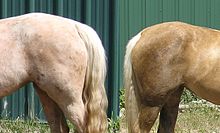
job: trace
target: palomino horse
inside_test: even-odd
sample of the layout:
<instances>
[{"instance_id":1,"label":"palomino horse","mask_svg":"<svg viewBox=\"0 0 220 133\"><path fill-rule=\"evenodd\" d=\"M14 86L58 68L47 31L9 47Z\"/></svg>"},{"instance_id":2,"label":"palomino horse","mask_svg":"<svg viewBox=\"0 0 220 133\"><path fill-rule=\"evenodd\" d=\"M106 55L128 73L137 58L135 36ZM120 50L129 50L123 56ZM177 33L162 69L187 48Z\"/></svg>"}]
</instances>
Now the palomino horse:
<instances>
[{"instance_id":1,"label":"palomino horse","mask_svg":"<svg viewBox=\"0 0 220 133\"><path fill-rule=\"evenodd\" d=\"M160 111L159 127L158 132L163 133L170 133L174 132L175 125L177 117L180 99L184 86L199 96L215 104L220 104L220 31L210 29L191 25L179 22L169 22L167 23L159 24L145 29L128 42L125 58L125 62L124 66L125 72L126 104L128 127L130 133L144 133L149 132L157 117Z\"/></svg>"},{"instance_id":2,"label":"palomino horse","mask_svg":"<svg viewBox=\"0 0 220 133\"><path fill-rule=\"evenodd\" d=\"M42 103L47 120L52 132L56 133L63 132L69 132L65 117L71 121L76 126L77 132L84 133L105 133L107 129L107 118L106 114L107 102L107 98L104 86L104 82L106 73L106 68L105 53L99 37L93 29L85 25L75 21L61 17L40 13L32 13L26 15L4 19L0 21L0 89L0 98L10 94L27 83L32 81L33 83Z\"/></svg>"}]
</instances>

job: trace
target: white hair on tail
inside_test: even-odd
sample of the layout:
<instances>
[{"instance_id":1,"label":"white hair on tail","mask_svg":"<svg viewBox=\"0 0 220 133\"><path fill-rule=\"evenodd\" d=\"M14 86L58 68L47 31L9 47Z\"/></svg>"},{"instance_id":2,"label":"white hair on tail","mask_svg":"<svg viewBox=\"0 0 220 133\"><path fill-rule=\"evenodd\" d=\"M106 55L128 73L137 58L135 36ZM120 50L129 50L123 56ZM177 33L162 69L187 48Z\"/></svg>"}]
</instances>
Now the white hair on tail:
<instances>
[{"instance_id":1,"label":"white hair on tail","mask_svg":"<svg viewBox=\"0 0 220 133\"><path fill-rule=\"evenodd\" d=\"M105 52L100 39L95 31L90 27L86 25L80 23L76 23L76 28L87 49L88 57L88 61L87 68L85 86L84 84L83 98L86 110L86 117L85 119L87 123L86 128L86 132L89 133L106 133L107 131L107 118L106 113L107 105L108 103L104 85L106 74L106 61Z\"/></svg>"},{"instance_id":2,"label":"white hair on tail","mask_svg":"<svg viewBox=\"0 0 220 133\"><path fill-rule=\"evenodd\" d=\"M134 82L132 80L132 74L133 74L131 61L131 57L132 49L133 49L140 38L141 36L141 32L135 36L131 39L127 45L126 50L124 65L124 81L125 97L125 101L126 115L128 130L128 132L132 133L133 132L132 130L135 125L136 125L138 118L138 111L137 100L135 96L134 87Z\"/></svg>"}]
</instances>

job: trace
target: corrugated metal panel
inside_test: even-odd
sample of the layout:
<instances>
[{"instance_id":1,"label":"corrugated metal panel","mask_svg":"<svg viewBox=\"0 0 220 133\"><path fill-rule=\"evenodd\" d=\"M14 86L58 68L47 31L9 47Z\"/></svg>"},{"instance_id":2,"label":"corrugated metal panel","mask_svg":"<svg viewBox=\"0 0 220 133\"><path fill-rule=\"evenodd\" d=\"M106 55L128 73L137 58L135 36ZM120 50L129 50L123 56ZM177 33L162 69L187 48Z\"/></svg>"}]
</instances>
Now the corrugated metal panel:
<instances>
[{"instance_id":1,"label":"corrugated metal panel","mask_svg":"<svg viewBox=\"0 0 220 133\"><path fill-rule=\"evenodd\" d=\"M109 103L110 101L109 108L113 108L113 113L114 119L117 114L118 116L119 108L119 90L121 86L121 75L122 71L121 68L122 68L121 64L120 56L124 56L122 51L121 46L119 42L119 34L120 36L119 29L119 12L118 14L119 8L119 1L117 0L113 1L110 4L111 11L109 14L109 25L111 25L110 29L109 30L110 37L109 40L108 65L109 69L108 67L108 89ZM110 116L112 112L108 112L109 117Z\"/></svg>"},{"instance_id":2,"label":"corrugated metal panel","mask_svg":"<svg viewBox=\"0 0 220 133\"><path fill-rule=\"evenodd\" d=\"M210 23L210 27L217 28L215 29L220 29L220 12L219 14L220 10L219 5L220 5L220 1L218 0L211 0L210 3L211 3L210 6L211 6L210 9L210 15L211 19L210 17L211 22Z\"/></svg>"},{"instance_id":3,"label":"corrugated metal panel","mask_svg":"<svg viewBox=\"0 0 220 133\"><path fill-rule=\"evenodd\" d=\"M116 15L117 5L117 0L113 1L93 0L94 1L88 0L0 0L0 17L3 18L14 16L31 12L42 12L54 14L77 20L81 22L85 23L91 26L96 30L100 37L106 50L107 56L109 57L108 68L108 77L106 82L106 86L108 94L109 102L109 107L108 111L109 117L113 111L115 117L118 113L119 107L118 99L119 81L118 67L119 63L118 56L122 56L119 50L116 45L116 40L118 33L119 28L115 28L119 24L115 24L118 20L113 13L113 11ZM21 117L32 118L37 117L41 119L44 119L43 111L38 98L35 93L32 84L29 84L24 87L12 95L7 97L3 98L0 103L0 112L3 117L17 118L18 116Z\"/></svg>"},{"instance_id":4,"label":"corrugated metal panel","mask_svg":"<svg viewBox=\"0 0 220 133\"><path fill-rule=\"evenodd\" d=\"M132 36L142 29L144 27L151 26L151 25L167 21L171 21L178 20L198 25L212 27L219 27L220 23L219 21L220 17L218 5L220 1L216 0L160 0L141 0L137 1L133 0L121 0L120 3L120 32L122 37L120 41L126 42L127 40L127 36Z\"/></svg>"}]
</instances>

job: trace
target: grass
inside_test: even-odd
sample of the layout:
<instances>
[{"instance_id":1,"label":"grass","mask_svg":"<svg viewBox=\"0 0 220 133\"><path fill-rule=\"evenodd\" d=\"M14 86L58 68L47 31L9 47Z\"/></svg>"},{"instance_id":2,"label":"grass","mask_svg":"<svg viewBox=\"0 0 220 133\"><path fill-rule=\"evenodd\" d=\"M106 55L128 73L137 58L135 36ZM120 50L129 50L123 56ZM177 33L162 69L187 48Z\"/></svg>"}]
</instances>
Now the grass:
<instances>
[{"instance_id":1,"label":"grass","mask_svg":"<svg viewBox=\"0 0 220 133\"><path fill-rule=\"evenodd\" d=\"M21 119L13 120L5 119L1 119L0 122L0 133L50 133L50 131L49 127L47 123L41 123L37 120L29 120L25 121ZM120 120L117 118L114 122L112 119L108 119L109 125L108 129L109 133L114 133L118 132L119 128L119 124ZM68 125L70 128L70 133L74 133L74 127L68 120Z\"/></svg>"},{"instance_id":2,"label":"grass","mask_svg":"<svg viewBox=\"0 0 220 133\"><path fill-rule=\"evenodd\" d=\"M215 109L211 108L203 107L202 108L198 108L190 109L184 112L180 113L177 121L176 128L176 132L184 133L188 132L189 133L220 133L220 112Z\"/></svg>"},{"instance_id":3,"label":"grass","mask_svg":"<svg viewBox=\"0 0 220 133\"><path fill-rule=\"evenodd\" d=\"M220 112L214 108L203 106L199 107L197 103L195 107L194 103L193 105L188 105L191 107L178 113L179 114L175 130L176 133L220 133ZM23 120L15 120L11 121L11 120L2 119L1 121L0 119L0 133L50 133L49 126L45 123L40 123L36 120L25 121ZM114 121L111 119L109 119L109 133L126 133L125 128L125 118L123 114L119 120L119 118ZM152 129L151 133L156 133L158 124L158 119L157 121ZM70 129L71 129L70 133L74 133L74 129L72 125L69 122ZM121 131L119 131L120 126L121 127Z\"/></svg>"},{"instance_id":4,"label":"grass","mask_svg":"<svg viewBox=\"0 0 220 133\"><path fill-rule=\"evenodd\" d=\"M0 122L0 133L50 133L50 131L48 125L45 123L40 123L34 120L27 121L21 120L13 120L1 119Z\"/></svg>"},{"instance_id":5,"label":"grass","mask_svg":"<svg viewBox=\"0 0 220 133\"><path fill-rule=\"evenodd\" d=\"M215 108L211 108L206 106L202 106L196 105L192 104L194 105L190 105L189 104L190 108L183 110L179 112L177 121L176 125L175 130L176 133L220 133L220 111L219 111ZM121 120L121 133L126 133L125 128L125 120L124 115L122 115ZM158 122L158 118L157 120L153 127L151 131L151 133L155 133L157 132Z\"/></svg>"},{"instance_id":6,"label":"grass","mask_svg":"<svg viewBox=\"0 0 220 133\"><path fill-rule=\"evenodd\" d=\"M220 110L219 106L213 106L213 104L208 103L205 101L198 98L190 92L189 91L185 91L182 97L181 105L182 104L186 104L188 108L183 110L180 110L177 121L175 131L177 133L220 133ZM45 123L39 123L39 121L35 120L23 121L25 120L11 120L3 119L1 120L0 121L0 133L50 133L50 131L49 126ZM115 120L109 119L108 120L109 127L108 128L108 132L111 133L126 133L125 115L123 114L125 113L124 106L124 90L120 90L120 100L121 116ZM156 133L158 125L158 120L157 120L151 131L151 133ZM70 128L70 133L74 133L74 126L68 122L68 124Z\"/></svg>"},{"instance_id":7,"label":"grass","mask_svg":"<svg viewBox=\"0 0 220 133\"><path fill-rule=\"evenodd\" d=\"M0 133L50 133L49 125L48 124L44 122L40 122L37 120L26 120L26 121L21 119L13 120L5 119L1 119L0 122ZM74 133L74 126L69 122L68 121L68 125L70 128L70 133Z\"/></svg>"}]
</instances>

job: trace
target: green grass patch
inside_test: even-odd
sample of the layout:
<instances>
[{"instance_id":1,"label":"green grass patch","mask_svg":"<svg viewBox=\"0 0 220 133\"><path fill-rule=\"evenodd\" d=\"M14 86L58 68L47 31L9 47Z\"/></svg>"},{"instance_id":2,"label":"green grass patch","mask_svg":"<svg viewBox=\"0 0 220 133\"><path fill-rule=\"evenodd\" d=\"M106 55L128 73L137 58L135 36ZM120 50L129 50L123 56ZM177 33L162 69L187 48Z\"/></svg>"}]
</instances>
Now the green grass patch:
<instances>
[{"instance_id":1,"label":"green grass patch","mask_svg":"<svg viewBox=\"0 0 220 133\"><path fill-rule=\"evenodd\" d=\"M25 120L19 119L15 120L1 119L0 122L0 133L50 133L49 125L46 123L39 122L38 120ZM108 132L111 133L117 133L119 131L120 125L120 119L118 118L115 119L117 120L109 119L108 120L108 124L109 124L108 128ZM68 125L70 129L70 133L74 133L75 128L74 128L73 124L71 124L68 120Z\"/></svg>"},{"instance_id":2,"label":"green grass patch","mask_svg":"<svg viewBox=\"0 0 220 133\"><path fill-rule=\"evenodd\" d=\"M39 123L38 121L34 120L30 120L26 121L22 120L18 119L20 120L13 120L1 119L0 122L0 133L50 133L50 131L48 125L45 123Z\"/></svg>"}]
</instances>

